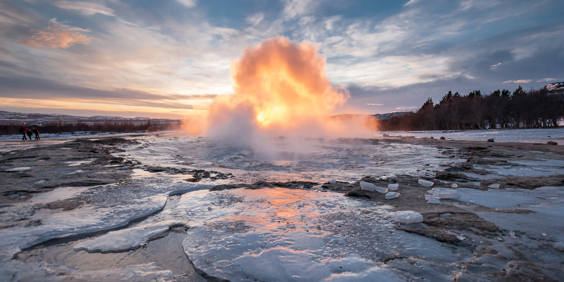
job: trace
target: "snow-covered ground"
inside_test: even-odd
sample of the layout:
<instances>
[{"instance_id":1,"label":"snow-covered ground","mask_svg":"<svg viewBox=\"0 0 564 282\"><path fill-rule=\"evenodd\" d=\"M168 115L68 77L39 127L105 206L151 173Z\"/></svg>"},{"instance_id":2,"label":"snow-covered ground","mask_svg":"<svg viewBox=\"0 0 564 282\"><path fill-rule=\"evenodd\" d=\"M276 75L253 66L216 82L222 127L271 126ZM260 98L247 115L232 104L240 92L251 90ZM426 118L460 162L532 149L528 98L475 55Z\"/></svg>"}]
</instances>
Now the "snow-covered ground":
<instances>
[{"instance_id":1,"label":"snow-covered ground","mask_svg":"<svg viewBox=\"0 0 564 282\"><path fill-rule=\"evenodd\" d=\"M393 137L396 136L414 136L419 138L424 137L432 137L436 139L442 137L449 139L456 140L485 141L488 139L492 138L497 142L512 142L535 143L541 143L545 144L548 141L554 141L564 146L564 127L558 128L530 129L503 129L479 130L457 131L383 131L376 135L381 137L383 133Z\"/></svg>"}]
</instances>

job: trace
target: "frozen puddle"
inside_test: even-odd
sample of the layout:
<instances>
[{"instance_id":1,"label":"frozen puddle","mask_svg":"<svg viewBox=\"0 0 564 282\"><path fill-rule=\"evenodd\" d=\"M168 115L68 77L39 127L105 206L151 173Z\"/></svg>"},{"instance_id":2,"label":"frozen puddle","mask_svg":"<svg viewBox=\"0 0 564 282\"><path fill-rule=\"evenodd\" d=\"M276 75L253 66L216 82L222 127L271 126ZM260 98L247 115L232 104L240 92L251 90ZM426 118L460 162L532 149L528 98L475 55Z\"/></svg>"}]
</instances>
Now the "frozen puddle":
<instances>
[{"instance_id":1,"label":"frozen puddle","mask_svg":"<svg viewBox=\"0 0 564 282\"><path fill-rule=\"evenodd\" d=\"M216 192L198 191L183 195L174 210L176 214L188 214L190 228L183 243L184 250L196 267L213 276L236 281L373 281L377 277L379 281L401 281L418 277L450 279L456 268L456 263L472 256L468 251L424 237L395 230L390 220L391 207L360 199L347 198L337 193L276 188L255 190L243 189ZM424 262L413 265L402 259L395 265L399 268L389 268L382 259L395 256L424 258Z\"/></svg>"},{"instance_id":2,"label":"frozen puddle","mask_svg":"<svg viewBox=\"0 0 564 282\"><path fill-rule=\"evenodd\" d=\"M460 194L458 200L478 204L489 208L510 209L515 208L533 211L533 213L523 214L492 212L475 212L481 217L496 224L498 226L506 230L519 231L529 234L536 237L548 237L553 240L558 240L560 244L564 244L564 230L561 225L558 228L558 224L564 221L564 189L561 187L542 187L533 190L517 189L503 189L505 190L492 189L485 191L472 189L460 188L458 190Z\"/></svg>"}]
</instances>

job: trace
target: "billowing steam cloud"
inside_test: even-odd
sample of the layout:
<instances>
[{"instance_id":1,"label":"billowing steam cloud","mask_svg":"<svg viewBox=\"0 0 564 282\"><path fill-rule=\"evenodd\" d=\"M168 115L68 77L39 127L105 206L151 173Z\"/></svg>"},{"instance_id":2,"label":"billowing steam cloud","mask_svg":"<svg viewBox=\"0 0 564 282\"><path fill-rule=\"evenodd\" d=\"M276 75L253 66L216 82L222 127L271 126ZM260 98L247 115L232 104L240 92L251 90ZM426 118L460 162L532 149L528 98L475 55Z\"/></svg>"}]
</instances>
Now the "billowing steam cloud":
<instances>
[{"instance_id":1,"label":"billowing steam cloud","mask_svg":"<svg viewBox=\"0 0 564 282\"><path fill-rule=\"evenodd\" d=\"M209 136L242 136L251 138L257 134L267 134L273 136L321 136L336 135L347 127L337 120L330 118L332 111L347 101L349 94L344 88L334 88L325 74L325 59L318 54L316 46L303 42L298 44L281 37L266 40L256 47L250 47L245 50L240 61L233 61L231 66L234 94L218 97L209 107L207 117L199 122L194 120L188 121L188 130L192 133L203 134Z\"/></svg>"}]
</instances>

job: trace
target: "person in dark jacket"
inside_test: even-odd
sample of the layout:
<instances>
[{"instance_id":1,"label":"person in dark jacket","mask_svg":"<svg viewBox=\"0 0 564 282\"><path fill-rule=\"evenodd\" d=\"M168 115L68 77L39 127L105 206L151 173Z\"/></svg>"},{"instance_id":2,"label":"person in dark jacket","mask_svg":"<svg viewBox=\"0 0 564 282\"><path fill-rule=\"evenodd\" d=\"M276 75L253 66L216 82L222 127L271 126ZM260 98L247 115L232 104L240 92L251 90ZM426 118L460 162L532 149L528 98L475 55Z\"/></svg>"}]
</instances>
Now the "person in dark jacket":
<instances>
[{"instance_id":1,"label":"person in dark jacket","mask_svg":"<svg viewBox=\"0 0 564 282\"><path fill-rule=\"evenodd\" d=\"M27 135L29 138L29 140L32 140L31 135L32 137L32 133L33 134L31 129L28 128L27 131Z\"/></svg>"},{"instance_id":2,"label":"person in dark jacket","mask_svg":"<svg viewBox=\"0 0 564 282\"><path fill-rule=\"evenodd\" d=\"M27 130L28 129L24 123L20 128L20 133L24 134L23 135L22 140L27 140L26 136Z\"/></svg>"},{"instance_id":3,"label":"person in dark jacket","mask_svg":"<svg viewBox=\"0 0 564 282\"><path fill-rule=\"evenodd\" d=\"M35 137L35 140L40 140L40 134L37 128L34 127L32 130L33 133Z\"/></svg>"}]
</instances>

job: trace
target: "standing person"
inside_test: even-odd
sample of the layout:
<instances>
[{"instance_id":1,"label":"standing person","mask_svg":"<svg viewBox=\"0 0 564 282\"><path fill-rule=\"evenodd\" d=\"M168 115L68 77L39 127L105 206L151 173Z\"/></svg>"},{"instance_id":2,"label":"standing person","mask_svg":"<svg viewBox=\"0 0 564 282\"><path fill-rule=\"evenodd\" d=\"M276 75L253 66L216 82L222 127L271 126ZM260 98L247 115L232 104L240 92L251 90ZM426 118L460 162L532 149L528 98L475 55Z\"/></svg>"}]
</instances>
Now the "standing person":
<instances>
[{"instance_id":1,"label":"standing person","mask_svg":"<svg viewBox=\"0 0 564 282\"><path fill-rule=\"evenodd\" d=\"M25 124L25 122L20 128L20 133L24 134L23 135L22 140L27 140L26 135L28 129Z\"/></svg>"},{"instance_id":2,"label":"standing person","mask_svg":"<svg viewBox=\"0 0 564 282\"><path fill-rule=\"evenodd\" d=\"M32 130L33 133L35 137L35 140L40 140L40 134L37 128L35 126Z\"/></svg>"},{"instance_id":3,"label":"standing person","mask_svg":"<svg viewBox=\"0 0 564 282\"><path fill-rule=\"evenodd\" d=\"M32 140L31 135L32 137L32 133L33 134L31 129L28 128L27 131L27 135L29 138L29 140Z\"/></svg>"}]
</instances>

